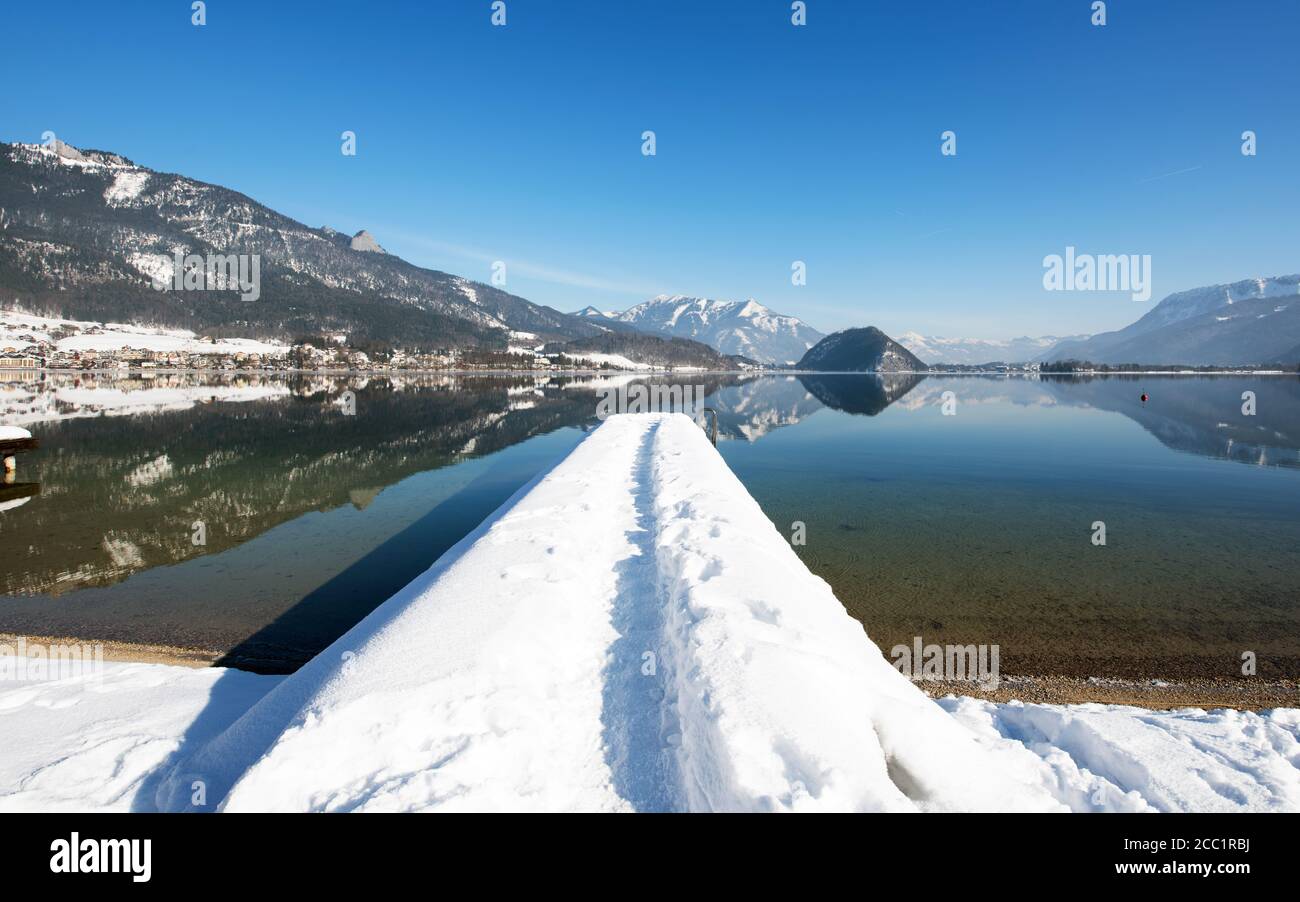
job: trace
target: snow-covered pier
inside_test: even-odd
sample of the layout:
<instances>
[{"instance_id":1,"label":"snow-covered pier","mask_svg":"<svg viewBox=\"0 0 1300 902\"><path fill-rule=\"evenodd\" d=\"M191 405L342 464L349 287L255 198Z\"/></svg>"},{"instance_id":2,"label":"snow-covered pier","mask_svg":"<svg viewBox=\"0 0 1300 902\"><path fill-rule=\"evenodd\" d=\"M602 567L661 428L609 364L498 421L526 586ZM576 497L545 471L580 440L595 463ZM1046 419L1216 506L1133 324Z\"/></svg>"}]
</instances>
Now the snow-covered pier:
<instances>
[{"instance_id":1,"label":"snow-covered pier","mask_svg":"<svg viewBox=\"0 0 1300 902\"><path fill-rule=\"evenodd\" d=\"M190 758L180 761L160 803L182 808L199 779L227 810L391 809L626 810L861 810L1063 808L980 747L974 736L889 665L824 583L807 570L690 418L669 414L612 417L548 474L523 490L494 517Z\"/></svg>"},{"instance_id":2,"label":"snow-covered pier","mask_svg":"<svg viewBox=\"0 0 1300 902\"><path fill-rule=\"evenodd\" d=\"M0 759L0 809L293 811L416 810L599 811L1300 810L1300 710L1154 712L1120 706L995 704L968 697L932 701L888 662L821 580L809 572L692 420L680 413L612 416L554 468L525 487L429 569L290 677L271 677L214 668L107 663L89 688L48 681L0 685L0 726L13 752ZM0 669L22 663L0 645Z\"/></svg>"}]
</instances>

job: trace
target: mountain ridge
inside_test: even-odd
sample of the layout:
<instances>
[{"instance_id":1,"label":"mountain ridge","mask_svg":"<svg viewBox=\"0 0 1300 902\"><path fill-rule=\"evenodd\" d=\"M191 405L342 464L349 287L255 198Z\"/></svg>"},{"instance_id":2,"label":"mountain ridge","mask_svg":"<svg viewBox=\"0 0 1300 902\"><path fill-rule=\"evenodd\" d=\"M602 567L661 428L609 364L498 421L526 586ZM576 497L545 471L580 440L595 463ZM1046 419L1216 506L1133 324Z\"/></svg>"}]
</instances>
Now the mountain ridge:
<instances>
[{"instance_id":1,"label":"mountain ridge","mask_svg":"<svg viewBox=\"0 0 1300 902\"><path fill-rule=\"evenodd\" d=\"M607 326L613 323L621 323L647 333L674 336L701 342L728 356L742 356L765 364L791 364L823 337L822 333L796 317L777 313L750 297L740 302L681 295L659 295L621 312L602 311L590 305L573 315Z\"/></svg>"},{"instance_id":2,"label":"mountain ridge","mask_svg":"<svg viewBox=\"0 0 1300 902\"><path fill-rule=\"evenodd\" d=\"M1059 336L1021 336L1005 340L989 339L953 338L938 336L925 336L911 330L900 334L896 341L932 366L945 364L974 365L997 363L1026 363L1038 361L1042 355L1064 341L1081 341L1091 337L1087 335Z\"/></svg>"},{"instance_id":3,"label":"mountain ridge","mask_svg":"<svg viewBox=\"0 0 1300 902\"><path fill-rule=\"evenodd\" d=\"M1110 364L1173 364L1227 366L1295 362L1300 348L1300 274L1249 279L1181 291L1167 296L1135 322L1119 330L1097 334L1083 341L1062 341L1042 356L1044 362L1076 360Z\"/></svg>"},{"instance_id":4,"label":"mountain ridge","mask_svg":"<svg viewBox=\"0 0 1300 902\"><path fill-rule=\"evenodd\" d=\"M505 346L511 331L531 332L546 340L587 338L600 332L591 324L483 283L416 265L388 253L364 230L351 238L328 227L312 228L233 189L143 167L113 152L77 149L58 141L54 145L0 144L0 281L6 302L17 301L26 309L83 320L147 322L226 336L285 339L301 334L336 333L414 347ZM261 264L261 296L250 304L229 290L154 291L153 277L177 251L187 254L257 254Z\"/></svg>"}]
</instances>

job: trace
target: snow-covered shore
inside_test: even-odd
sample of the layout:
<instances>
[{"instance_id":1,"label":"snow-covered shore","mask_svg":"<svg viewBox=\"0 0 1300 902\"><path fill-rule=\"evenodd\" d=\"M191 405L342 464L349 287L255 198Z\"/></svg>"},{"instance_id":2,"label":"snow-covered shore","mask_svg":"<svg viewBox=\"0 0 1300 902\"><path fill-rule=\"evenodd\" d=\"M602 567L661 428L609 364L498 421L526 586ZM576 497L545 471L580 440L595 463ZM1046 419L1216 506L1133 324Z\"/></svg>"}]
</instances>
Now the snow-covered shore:
<instances>
[{"instance_id":1,"label":"snow-covered shore","mask_svg":"<svg viewBox=\"0 0 1300 902\"><path fill-rule=\"evenodd\" d=\"M205 339L188 330L124 323L107 323L56 318L9 309L0 309L0 347L29 348L45 343L60 351L113 351L127 348L163 352L184 352L190 354L258 354L264 356L282 356L288 353L290 347L282 343L233 338L221 339Z\"/></svg>"},{"instance_id":2,"label":"snow-covered shore","mask_svg":"<svg viewBox=\"0 0 1300 902\"><path fill-rule=\"evenodd\" d=\"M20 753L0 757L0 808L123 808L139 810L574 810L593 811L1300 810L1300 712L1157 712L1113 706L996 705L969 698L932 701L888 663L822 581L807 570L692 421L683 415L612 416L555 468L526 487L422 575L287 679L144 664L105 664L103 678L91 684L0 682L0 730Z\"/></svg>"}]
</instances>

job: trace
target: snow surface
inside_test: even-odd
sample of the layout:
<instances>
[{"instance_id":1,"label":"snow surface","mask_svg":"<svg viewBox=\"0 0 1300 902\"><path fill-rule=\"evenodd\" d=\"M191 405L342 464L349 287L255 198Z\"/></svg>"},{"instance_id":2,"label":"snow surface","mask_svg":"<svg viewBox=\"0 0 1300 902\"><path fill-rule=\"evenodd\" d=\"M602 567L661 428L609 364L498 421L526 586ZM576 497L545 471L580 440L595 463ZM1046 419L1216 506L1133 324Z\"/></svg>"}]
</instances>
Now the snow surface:
<instances>
[{"instance_id":1,"label":"snow surface","mask_svg":"<svg viewBox=\"0 0 1300 902\"><path fill-rule=\"evenodd\" d=\"M949 697L939 702L992 747L1023 759L1026 768L1041 760L1057 781L1052 792L1078 811L1300 811L1300 708L1255 712L1190 709L1157 712L1127 706L1092 704L1067 706L1012 703L996 704L978 699Z\"/></svg>"},{"instance_id":2,"label":"snow surface","mask_svg":"<svg viewBox=\"0 0 1300 902\"><path fill-rule=\"evenodd\" d=\"M127 348L167 352L187 352L191 354L218 354L255 353L267 356L282 356L288 353L289 346L283 343L231 338L217 340L201 338L189 330L127 324L69 320L24 313L13 310L0 310L0 347L33 347L42 342L52 343L59 351L103 351ZM71 333L55 341L52 333Z\"/></svg>"},{"instance_id":3,"label":"snow surface","mask_svg":"<svg viewBox=\"0 0 1300 902\"><path fill-rule=\"evenodd\" d=\"M224 669L107 662L99 674L89 677L36 681L0 680L0 728L5 738L0 761L0 811L127 811L153 808L151 782L165 772L173 756L182 745L219 732L282 679ZM0 659L0 668L7 676L15 670L12 655Z\"/></svg>"},{"instance_id":4,"label":"snow surface","mask_svg":"<svg viewBox=\"0 0 1300 902\"><path fill-rule=\"evenodd\" d=\"M0 683L0 732L15 752L0 757L0 807L264 810L900 811L989 810L1300 810L1300 712L1158 712L1111 706L997 705L965 697L933 702L890 665L820 579L809 572L688 416L663 414L610 417L554 469L534 480L423 574L293 675L285 678L151 665L108 664L97 685ZM193 804L196 780L206 788L206 805Z\"/></svg>"},{"instance_id":5,"label":"snow surface","mask_svg":"<svg viewBox=\"0 0 1300 902\"><path fill-rule=\"evenodd\" d=\"M8 425L0 425L0 440L6 440L27 439L32 437L30 431L20 427Z\"/></svg>"},{"instance_id":6,"label":"snow surface","mask_svg":"<svg viewBox=\"0 0 1300 902\"><path fill-rule=\"evenodd\" d=\"M638 371L649 371L657 368L653 365L640 363L620 354L592 352L575 352L566 352L566 356L573 359L583 361L596 367L604 365L620 369Z\"/></svg>"},{"instance_id":7,"label":"snow surface","mask_svg":"<svg viewBox=\"0 0 1300 902\"><path fill-rule=\"evenodd\" d=\"M124 205L135 198L143 191L149 180L149 173L142 170L132 170L116 173L113 183L104 191L105 202L110 206L119 206Z\"/></svg>"}]
</instances>

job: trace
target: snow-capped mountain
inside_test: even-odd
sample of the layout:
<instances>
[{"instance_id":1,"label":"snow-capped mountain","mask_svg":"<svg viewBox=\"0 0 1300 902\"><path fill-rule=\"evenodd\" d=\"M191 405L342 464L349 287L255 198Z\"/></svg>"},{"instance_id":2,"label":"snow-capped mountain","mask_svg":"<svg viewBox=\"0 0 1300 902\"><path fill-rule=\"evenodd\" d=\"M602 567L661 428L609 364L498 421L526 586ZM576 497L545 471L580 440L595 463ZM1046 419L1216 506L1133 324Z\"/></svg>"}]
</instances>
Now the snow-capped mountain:
<instances>
[{"instance_id":1,"label":"snow-capped mountain","mask_svg":"<svg viewBox=\"0 0 1300 902\"><path fill-rule=\"evenodd\" d=\"M1088 335L1064 336L1020 337L1006 340L995 340L926 336L910 331L901 334L897 341L929 365L955 364L974 365L993 363L1022 363L1036 361L1046 352L1062 341L1084 341Z\"/></svg>"},{"instance_id":2,"label":"snow-capped mountain","mask_svg":"<svg viewBox=\"0 0 1300 902\"><path fill-rule=\"evenodd\" d=\"M675 295L661 295L620 313L609 313L589 307L575 315L597 320L611 320L629 325L646 332L693 339L709 345L724 354L743 356L764 363L788 365L798 360L824 336L797 318L776 313L754 300L730 301Z\"/></svg>"},{"instance_id":3,"label":"snow-capped mountain","mask_svg":"<svg viewBox=\"0 0 1300 902\"><path fill-rule=\"evenodd\" d=\"M217 335L286 340L306 334L347 333L355 340L373 340L405 346L505 345L511 330L531 332L547 340L583 338L601 334L592 324L509 294L493 286L413 265L388 253L364 230L351 237L327 227L311 228L230 189L139 166L120 155L53 142L49 145L0 144L0 300L34 311L85 321L144 323ZM252 303L233 290L154 290L154 276L170 281L177 255L259 255L260 293Z\"/></svg>"},{"instance_id":4,"label":"snow-capped mountain","mask_svg":"<svg viewBox=\"0 0 1300 902\"><path fill-rule=\"evenodd\" d=\"M1270 363L1295 364L1300 358L1300 275L1257 278L1170 294L1136 322L1118 331L1096 335L1084 341L1062 341L1042 357L1052 361L1072 359L1103 363L1173 364L1230 366Z\"/></svg>"}]
</instances>

